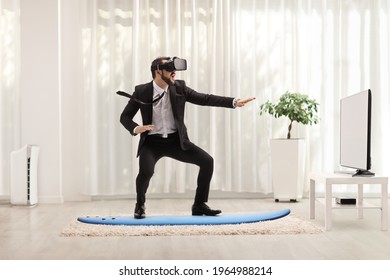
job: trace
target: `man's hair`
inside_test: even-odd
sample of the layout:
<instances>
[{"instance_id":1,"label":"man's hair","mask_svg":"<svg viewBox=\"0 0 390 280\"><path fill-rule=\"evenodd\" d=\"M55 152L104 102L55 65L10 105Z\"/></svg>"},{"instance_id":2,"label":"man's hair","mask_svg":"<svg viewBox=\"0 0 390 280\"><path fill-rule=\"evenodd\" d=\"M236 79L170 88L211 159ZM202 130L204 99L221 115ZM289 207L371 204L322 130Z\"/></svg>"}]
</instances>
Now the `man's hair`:
<instances>
[{"instance_id":1,"label":"man's hair","mask_svg":"<svg viewBox=\"0 0 390 280\"><path fill-rule=\"evenodd\" d=\"M155 66L159 65L163 62L162 61L166 60L170 60L172 58L168 57L159 57L154 60L153 61L151 65L151 68ZM152 70L151 73L152 71L152 75L153 79L154 79L156 75L155 71L157 70Z\"/></svg>"}]
</instances>

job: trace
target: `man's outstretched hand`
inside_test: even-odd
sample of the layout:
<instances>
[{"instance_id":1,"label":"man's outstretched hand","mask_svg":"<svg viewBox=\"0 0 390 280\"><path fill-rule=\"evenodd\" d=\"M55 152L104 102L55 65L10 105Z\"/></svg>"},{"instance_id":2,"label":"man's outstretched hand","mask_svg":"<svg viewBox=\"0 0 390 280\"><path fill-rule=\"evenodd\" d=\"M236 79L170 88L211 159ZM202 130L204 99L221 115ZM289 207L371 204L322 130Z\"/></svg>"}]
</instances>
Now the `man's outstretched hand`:
<instances>
[{"instance_id":1,"label":"man's outstretched hand","mask_svg":"<svg viewBox=\"0 0 390 280\"><path fill-rule=\"evenodd\" d=\"M254 100L255 99L257 98L255 97L250 97L252 98L243 99L239 99L236 104L237 107L242 107L246 105L248 103Z\"/></svg>"}]
</instances>

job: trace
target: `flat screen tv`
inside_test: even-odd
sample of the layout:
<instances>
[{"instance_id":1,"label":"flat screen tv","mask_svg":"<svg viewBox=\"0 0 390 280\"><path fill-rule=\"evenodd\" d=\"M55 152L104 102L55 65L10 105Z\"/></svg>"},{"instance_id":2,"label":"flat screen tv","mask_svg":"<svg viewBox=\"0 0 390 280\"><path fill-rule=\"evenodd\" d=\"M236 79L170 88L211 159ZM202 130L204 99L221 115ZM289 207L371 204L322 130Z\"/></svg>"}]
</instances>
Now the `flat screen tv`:
<instances>
[{"instance_id":1,"label":"flat screen tv","mask_svg":"<svg viewBox=\"0 0 390 280\"><path fill-rule=\"evenodd\" d=\"M345 97L340 100L340 165L344 167L355 169L356 171L352 176L374 176L375 174L370 171L371 165L371 115L372 99L371 90L369 89L364 91Z\"/></svg>"}]
</instances>

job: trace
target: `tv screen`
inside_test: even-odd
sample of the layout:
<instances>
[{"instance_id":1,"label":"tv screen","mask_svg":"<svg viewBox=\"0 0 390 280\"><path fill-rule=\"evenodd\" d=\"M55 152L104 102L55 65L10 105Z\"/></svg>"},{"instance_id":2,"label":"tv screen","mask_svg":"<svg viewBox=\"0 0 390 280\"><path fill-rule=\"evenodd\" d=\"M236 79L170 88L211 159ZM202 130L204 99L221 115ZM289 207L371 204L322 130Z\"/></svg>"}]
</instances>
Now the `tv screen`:
<instances>
[{"instance_id":1,"label":"tv screen","mask_svg":"<svg viewBox=\"0 0 390 280\"><path fill-rule=\"evenodd\" d=\"M356 169L354 176L373 176L375 173L370 172L371 164L371 106L372 98L370 89L358 93L344 98L340 99L340 166Z\"/></svg>"}]
</instances>

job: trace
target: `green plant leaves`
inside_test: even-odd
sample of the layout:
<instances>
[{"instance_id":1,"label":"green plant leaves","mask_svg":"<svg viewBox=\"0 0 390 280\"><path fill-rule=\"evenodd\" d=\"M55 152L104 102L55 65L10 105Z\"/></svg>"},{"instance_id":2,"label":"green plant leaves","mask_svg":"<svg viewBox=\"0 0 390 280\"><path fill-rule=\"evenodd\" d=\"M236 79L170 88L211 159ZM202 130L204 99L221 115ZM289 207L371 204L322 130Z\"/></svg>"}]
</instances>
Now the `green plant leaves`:
<instances>
[{"instance_id":1,"label":"green plant leaves","mask_svg":"<svg viewBox=\"0 0 390 280\"><path fill-rule=\"evenodd\" d=\"M288 130L288 134L287 138L290 138L291 125L294 121L306 125L311 125L319 123L319 118L317 115L319 104L316 100L310 99L307 95L299 93L292 93L288 91L282 95L277 103L273 103L268 101L260 105L260 115L267 113L271 115L276 118L284 116L290 120L290 124Z\"/></svg>"}]
</instances>

